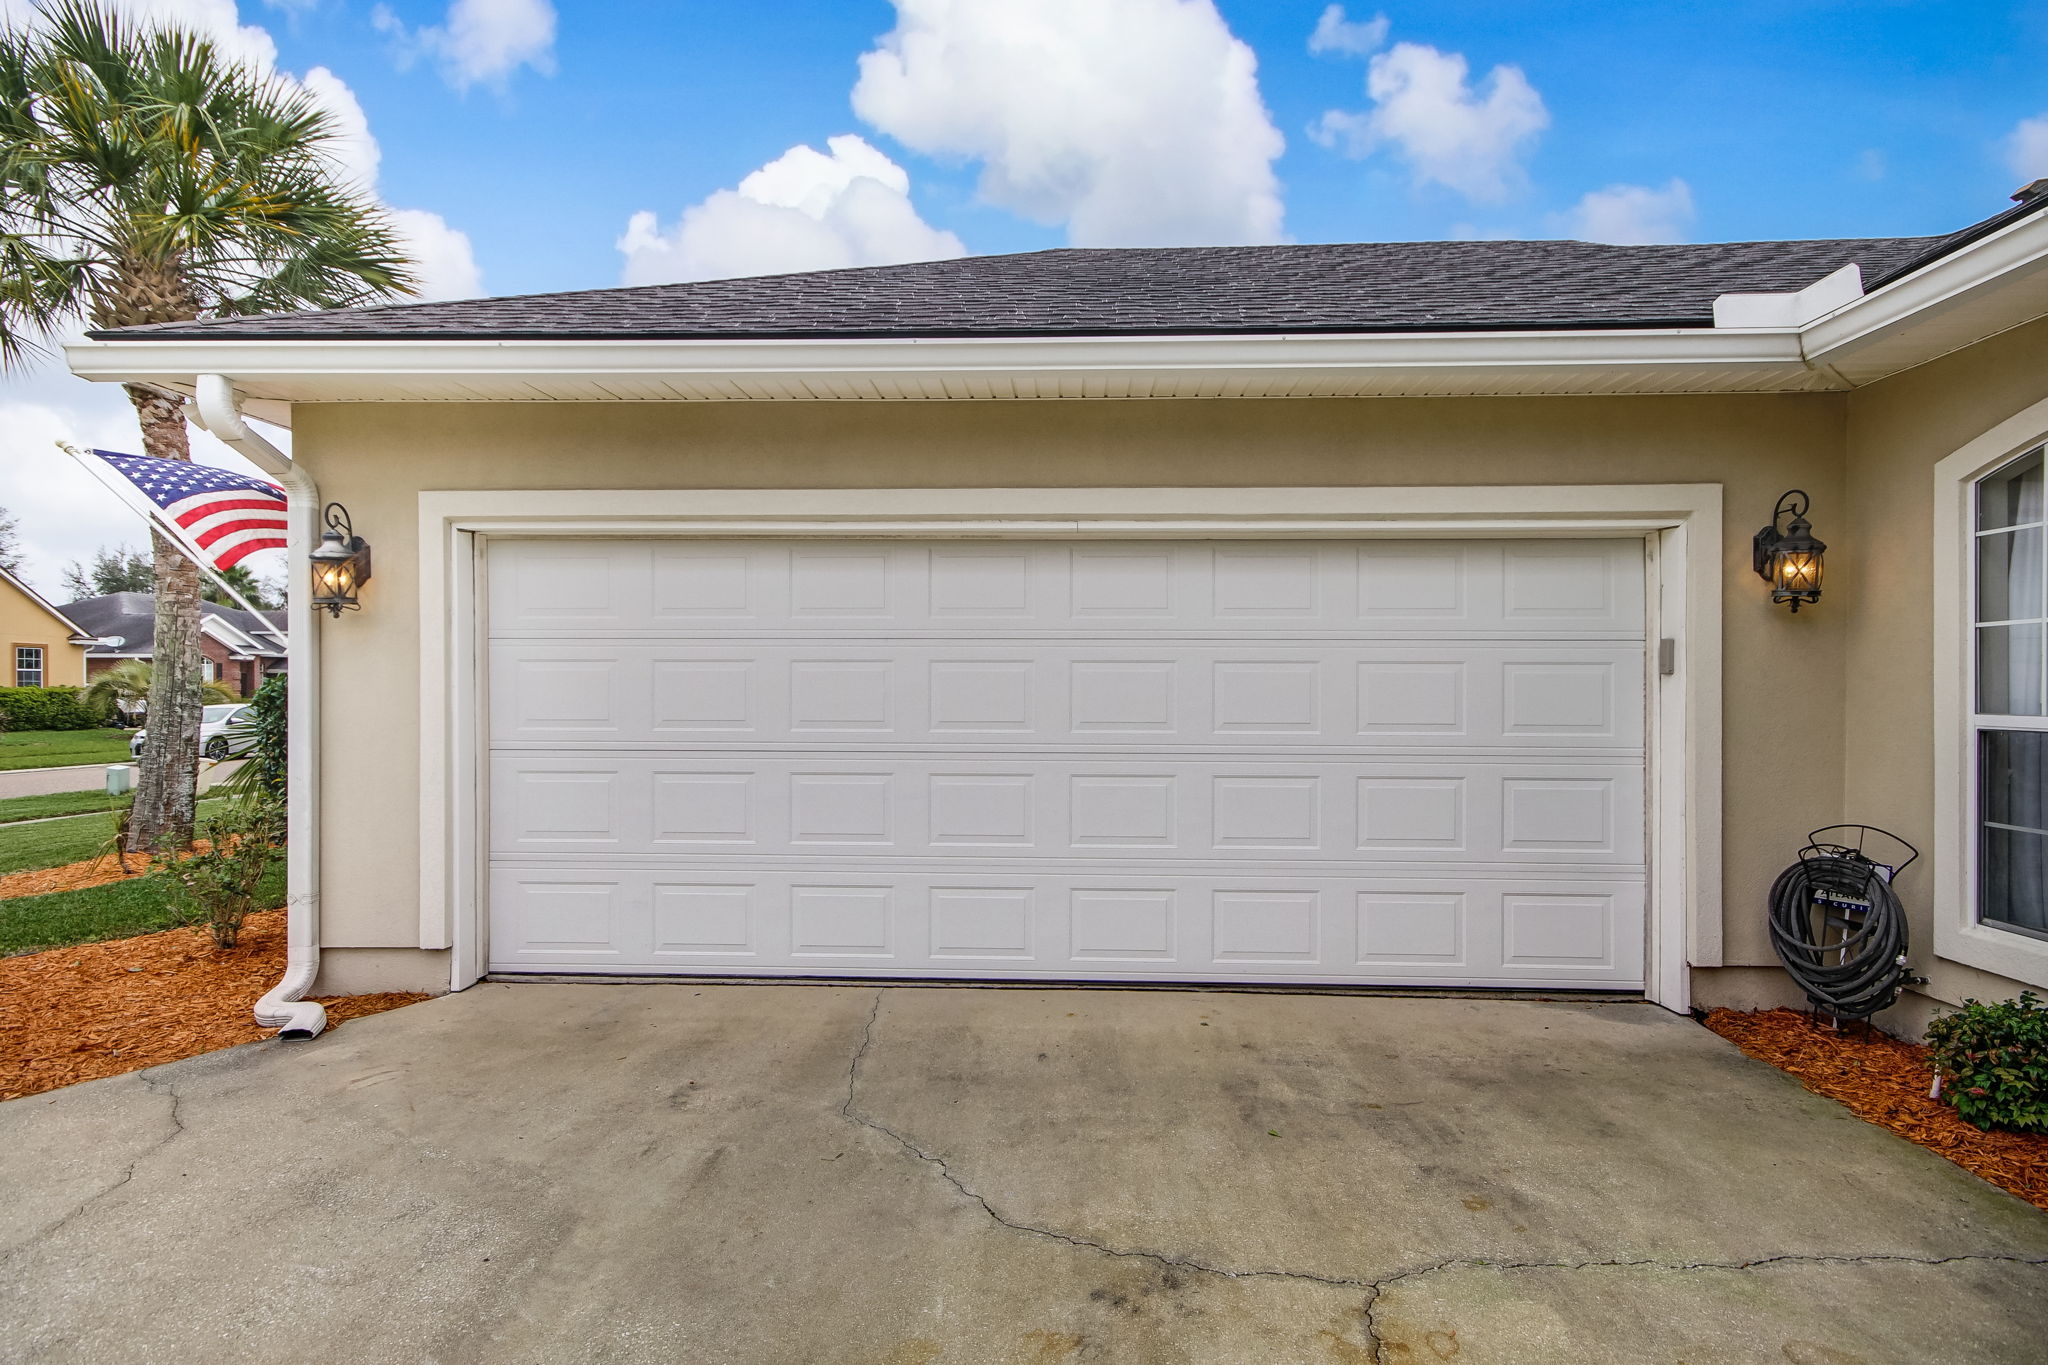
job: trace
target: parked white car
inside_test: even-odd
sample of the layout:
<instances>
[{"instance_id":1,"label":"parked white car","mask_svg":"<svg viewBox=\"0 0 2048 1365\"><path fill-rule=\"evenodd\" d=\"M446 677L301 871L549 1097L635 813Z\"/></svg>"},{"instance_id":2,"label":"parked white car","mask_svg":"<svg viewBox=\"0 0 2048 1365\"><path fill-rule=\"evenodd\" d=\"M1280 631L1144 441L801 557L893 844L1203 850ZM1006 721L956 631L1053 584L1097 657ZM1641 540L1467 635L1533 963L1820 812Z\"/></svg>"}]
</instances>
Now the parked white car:
<instances>
[{"instance_id":1,"label":"parked white car","mask_svg":"<svg viewBox=\"0 0 2048 1365\"><path fill-rule=\"evenodd\" d=\"M230 737L230 732L237 726L252 717L252 707L245 703L206 705L202 711L202 724L199 731L202 756L216 761L228 759L237 744L245 748L248 741ZM146 727L136 731L131 740L131 756L139 759L147 732Z\"/></svg>"}]
</instances>

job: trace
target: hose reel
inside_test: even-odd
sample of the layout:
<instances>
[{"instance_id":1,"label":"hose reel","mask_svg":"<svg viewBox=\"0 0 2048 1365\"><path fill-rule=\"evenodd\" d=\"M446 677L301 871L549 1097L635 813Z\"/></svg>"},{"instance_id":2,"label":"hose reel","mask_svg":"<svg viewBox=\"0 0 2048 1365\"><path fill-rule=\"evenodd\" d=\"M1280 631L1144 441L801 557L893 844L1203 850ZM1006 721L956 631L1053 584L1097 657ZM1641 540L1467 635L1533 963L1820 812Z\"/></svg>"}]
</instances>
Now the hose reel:
<instances>
[{"instance_id":1,"label":"hose reel","mask_svg":"<svg viewBox=\"0 0 2048 1365\"><path fill-rule=\"evenodd\" d=\"M1772 944L1783 965L1817 1011L1842 1019L1865 1020L1894 1003L1909 980L1907 917L1893 887L1897 875L1918 858L1918 850L1894 834L1866 825L1837 825L1813 831L1798 859L1778 876L1770 891L1769 927ZM1875 836L1905 852L1904 861L1882 862L1864 847ZM1894 856L1881 845L1876 851Z\"/></svg>"}]
</instances>

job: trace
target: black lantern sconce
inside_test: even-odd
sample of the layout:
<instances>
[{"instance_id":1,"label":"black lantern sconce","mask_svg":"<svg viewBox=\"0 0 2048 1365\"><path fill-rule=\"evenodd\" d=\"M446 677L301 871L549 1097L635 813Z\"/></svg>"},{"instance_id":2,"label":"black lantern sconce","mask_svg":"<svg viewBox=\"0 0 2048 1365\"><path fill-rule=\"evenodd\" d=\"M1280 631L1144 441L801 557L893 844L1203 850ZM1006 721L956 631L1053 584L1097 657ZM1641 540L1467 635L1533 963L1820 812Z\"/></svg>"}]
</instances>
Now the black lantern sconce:
<instances>
[{"instance_id":1,"label":"black lantern sconce","mask_svg":"<svg viewBox=\"0 0 2048 1365\"><path fill-rule=\"evenodd\" d=\"M312 604L316 609L324 607L337 618L344 610L359 610L358 598L361 586L371 578L370 547L364 539L355 535L346 509L340 503L329 503L323 511L324 529L319 546L309 554L312 576Z\"/></svg>"},{"instance_id":2,"label":"black lantern sconce","mask_svg":"<svg viewBox=\"0 0 2048 1365\"><path fill-rule=\"evenodd\" d=\"M1756 573L1771 585L1773 603L1788 603L1795 614L1801 604L1817 601L1821 593L1825 545L1813 536L1806 516L1810 503L1806 492L1794 489L1782 494L1774 510L1772 524L1756 532L1753 543L1753 562Z\"/></svg>"}]
</instances>

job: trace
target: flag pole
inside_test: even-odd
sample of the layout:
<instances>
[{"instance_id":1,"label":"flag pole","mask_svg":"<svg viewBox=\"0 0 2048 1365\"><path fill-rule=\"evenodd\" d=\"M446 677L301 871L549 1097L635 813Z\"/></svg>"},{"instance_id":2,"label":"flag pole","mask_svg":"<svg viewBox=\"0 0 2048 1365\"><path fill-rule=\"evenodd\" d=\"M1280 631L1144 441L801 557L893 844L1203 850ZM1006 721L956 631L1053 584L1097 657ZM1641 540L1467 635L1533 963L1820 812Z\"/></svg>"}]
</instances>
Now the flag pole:
<instances>
[{"instance_id":1,"label":"flag pole","mask_svg":"<svg viewBox=\"0 0 2048 1365\"><path fill-rule=\"evenodd\" d=\"M163 532L198 569L243 609L269 624L269 616L248 602L239 590L216 570L207 555L189 539L182 528L145 499L134 496L134 490L106 467L104 461L64 441L57 441L57 445L97 479L130 510L140 513L154 527ZM288 636L283 628L270 625L270 629L289 647Z\"/></svg>"}]
</instances>

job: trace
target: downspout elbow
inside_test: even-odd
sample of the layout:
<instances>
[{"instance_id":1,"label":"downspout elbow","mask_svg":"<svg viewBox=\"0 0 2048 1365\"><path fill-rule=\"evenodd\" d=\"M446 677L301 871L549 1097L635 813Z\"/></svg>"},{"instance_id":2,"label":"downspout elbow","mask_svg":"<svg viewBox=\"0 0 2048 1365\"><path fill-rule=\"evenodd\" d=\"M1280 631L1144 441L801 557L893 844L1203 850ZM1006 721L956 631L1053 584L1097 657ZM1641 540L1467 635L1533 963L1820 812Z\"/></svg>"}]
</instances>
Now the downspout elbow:
<instances>
[{"instance_id":1,"label":"downspout elbow","mask_svg":"<svg viewBox=\"0 0 2048 1365\"><path fill-rule=\"evenodd\" d=\"M326 1027L326 1010L307 998L320 969L318 800L319 636L306 586L288 566L287 584L290 690L287 749L287 966L282 980L255 1003L253 1016L260 1026L279 1029L280 1040L305 1040L316 1036ZM287 493L287 552L290 566L301 565L317 540L320 499L317 483L305 469L246 424L230 379L207 373L196 377L196 414L200 425L276 479Z\"/></svg>"}]
</instances>

